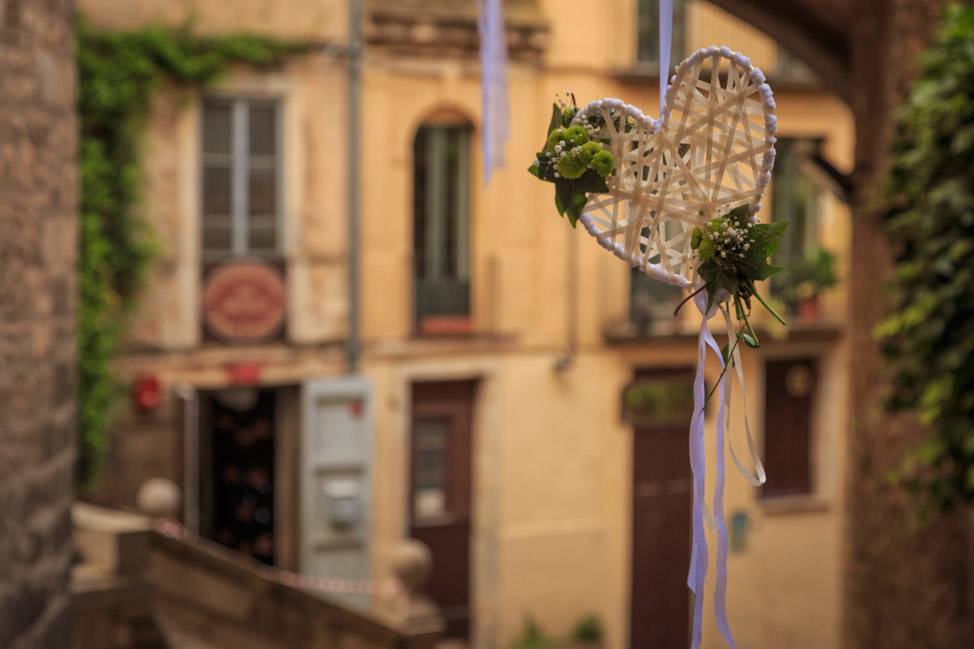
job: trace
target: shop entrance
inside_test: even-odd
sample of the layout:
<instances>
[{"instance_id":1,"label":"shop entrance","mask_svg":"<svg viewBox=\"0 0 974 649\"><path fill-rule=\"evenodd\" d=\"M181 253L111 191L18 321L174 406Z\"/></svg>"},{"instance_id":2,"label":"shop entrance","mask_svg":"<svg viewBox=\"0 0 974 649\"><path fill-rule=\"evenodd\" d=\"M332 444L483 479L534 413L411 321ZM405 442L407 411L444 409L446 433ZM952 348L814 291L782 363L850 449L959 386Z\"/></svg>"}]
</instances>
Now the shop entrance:
<instances>
[{"instance_id":1,"label":"shop entrance","mask_svg":"<svg viewBox=\"0 0 974 649\"><path fill-rule=\"evenodd\" d=\"M200 531L203 536L272 566L277 556L275 545L275 458L277 391L270 389L236 388L201 394L200 463Z\"/></svg>"}]
</instances>

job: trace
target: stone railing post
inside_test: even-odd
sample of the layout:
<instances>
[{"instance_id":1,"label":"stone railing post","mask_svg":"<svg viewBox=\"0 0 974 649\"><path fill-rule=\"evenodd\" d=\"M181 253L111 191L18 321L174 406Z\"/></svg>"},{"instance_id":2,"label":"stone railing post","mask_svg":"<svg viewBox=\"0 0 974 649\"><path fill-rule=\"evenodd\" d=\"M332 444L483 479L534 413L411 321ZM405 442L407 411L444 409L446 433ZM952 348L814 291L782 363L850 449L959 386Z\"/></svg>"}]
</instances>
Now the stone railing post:
<instances>
[{"instance_id":1,"label":"stone railing post","mask_svg":"<svg viewBox=\"0 0 974 649\"><path fill-rule=\"evenodd\" d=\"M179 519L179 512L181 501L181 490L173 481L163 478L151 478L142 484L138 491L136 499L138 509L145 515L152 518L175 520Z\"/></svg>"},{"instance_id":2,"label":"stone railing post","mask_svg":"<svg viewBox=\"0 0 974 649\"><path fill-rule=\"evenodd\" d=\"M398 588L396 593L387 600L387 612L407 636L409 649L425 649L433 647L441 636L444 628L443 619L437 606L429 596L424 593L432 568L432 557L429 549L424 543L413 539L405 539L395 548L392 560L392 568Z\"/></svg>"}]
</instances>

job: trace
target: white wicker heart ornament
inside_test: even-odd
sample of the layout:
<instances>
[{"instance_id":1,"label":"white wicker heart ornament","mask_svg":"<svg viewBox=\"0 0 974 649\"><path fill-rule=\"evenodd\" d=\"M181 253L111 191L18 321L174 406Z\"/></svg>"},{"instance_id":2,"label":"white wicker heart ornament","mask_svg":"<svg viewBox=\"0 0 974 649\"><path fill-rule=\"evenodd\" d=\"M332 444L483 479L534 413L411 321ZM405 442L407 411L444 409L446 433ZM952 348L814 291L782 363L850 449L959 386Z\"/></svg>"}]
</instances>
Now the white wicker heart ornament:
<instances>
[{"instance_id":1,"label":"white wicker heart ornament","mask_svg":"<svg viewBox=\"0 0 974 649\"><path fill-rule=\"evenodd\" d=\"M555 185L555 208L574 225L577 219L606 249L653 278L687 290L701 312L696 374L693 385L694 410L689 429L690 462L693 479L693 534L688 585L695 595L690 649L701 646L704 588L708 567L708 542L704 527L709 523L715 534L714 614L719 632L730 649L737 649L726 612L728 536L723 507L725 442L736 467L757 487L764 483L765 475L744 407L743 421L752 470L741 460L727 434L731 397L730 381L722 380L730 368L742 391L746 389L739 343L756 348L761 343L749 320L753 297L784 325L784 321L760 295L755 284L782 270L770 263L787 223L756 223L760 200L769 182L775 157L776 105L764 76L747 58L723 46L699 50L679 65L665 94L661 118L655 121L619 99L600 99L581 108L554 106L546 142L528 171L537 178ZM706 403L715 392L719 405L714 424L713 516L708 512L705 447ZM724 319L728 340L723 349L716 341L707 321L719 312ZM708 354L715 355L722 371L707 395L705 373Z\"/></svg>"},{"instance_id":2,"label":"white wicker heart ornament","mask_svg":"<svg viewBox=\"0 0 974 649\"><path fill-rule=\"evenodd\" d=\"M612 98L594 101L579 110L572 123L588 126L593 139L604 141L617 160L616 173L606 179L609 193L590 193L580 219L587 231L610 251L652 277L684 289L698 284L690 242L690 232L741 205L750 205L753 214L770 179L775 156L776 117L773 96L762 72L751 64L747 58L724 47L710 47L696 52L679 65L666 94L665 108L659 122L644 115L638 108Z\"/></svg>"}]
</instances>

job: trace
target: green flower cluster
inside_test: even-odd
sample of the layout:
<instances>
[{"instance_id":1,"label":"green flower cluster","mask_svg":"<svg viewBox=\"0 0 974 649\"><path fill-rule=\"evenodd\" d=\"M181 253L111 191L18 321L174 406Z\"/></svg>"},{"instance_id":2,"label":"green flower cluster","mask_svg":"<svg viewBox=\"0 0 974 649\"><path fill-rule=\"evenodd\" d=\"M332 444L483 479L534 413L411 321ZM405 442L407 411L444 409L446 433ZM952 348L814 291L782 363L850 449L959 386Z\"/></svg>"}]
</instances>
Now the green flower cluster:
<instances>
[{"instance_id":1,"label":"green flower cluster","mask_svg":"<svg viewBox=\"0 0 974 649\"><path fill-rule=\"evenodd\" d=\"M598 129L588 125L572 124L577 112L575 105L560 107L556 104L553 108L546 141L535 162L529 169L530 173L542 180L554 183L556 187L555 205L561 215L567 215L573 227L583 211L589 193L604 193L608 191L605 179L615 173L616 161L614 155L598 140L593 138Z\"/></svg>"},{"instance_id":2,"label":"green flower cluster","mask_svg":"<svg viewBox=\"0 0 974 649\"><path fill-rule=\"evenodd\" d=\"M576 125L556 129L549 134L544 152L555 161L555 178L578 179L589 169L593 170L600 176L604 178L615 171L615 157L599 142L590 140L588 131L582 126Z\"/></svg>"}]
</instances>

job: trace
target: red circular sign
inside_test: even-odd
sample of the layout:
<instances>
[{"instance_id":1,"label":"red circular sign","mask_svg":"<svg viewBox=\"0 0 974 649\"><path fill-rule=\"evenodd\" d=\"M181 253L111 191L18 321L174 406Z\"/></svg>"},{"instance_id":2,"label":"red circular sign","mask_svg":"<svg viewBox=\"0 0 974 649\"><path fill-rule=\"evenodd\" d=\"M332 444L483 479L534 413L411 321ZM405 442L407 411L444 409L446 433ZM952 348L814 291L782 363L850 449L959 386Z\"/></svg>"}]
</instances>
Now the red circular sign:
<instances>
[{"instance_id":1,"label":"red circular sign","mask_svg":"<svg viewBox=\"0 0 974 649\"><path fill-rule=\"evenodd\" d=\"M204 290L203 303L203 315L206 326L213 335L228 340L240 342L251 342L268 338L278 333L284 320L285 312L285 288L282 274L274 267L258 262L238 262L217 267L209 273Z\"/></svg>"}]
</instances>

